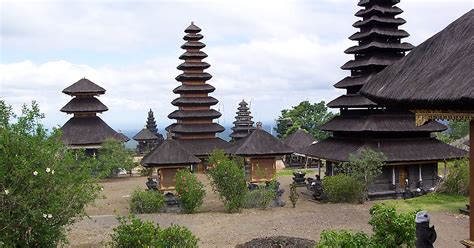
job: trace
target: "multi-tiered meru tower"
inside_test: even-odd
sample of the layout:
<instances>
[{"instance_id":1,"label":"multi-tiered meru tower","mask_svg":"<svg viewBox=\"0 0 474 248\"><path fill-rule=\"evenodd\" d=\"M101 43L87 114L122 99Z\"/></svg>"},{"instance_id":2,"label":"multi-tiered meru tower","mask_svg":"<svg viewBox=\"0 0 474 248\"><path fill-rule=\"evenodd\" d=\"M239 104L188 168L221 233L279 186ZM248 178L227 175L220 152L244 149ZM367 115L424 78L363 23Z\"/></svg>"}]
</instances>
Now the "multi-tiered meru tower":
<instances>
[{"instance_id":1,"label":"multi-tiered meru tower","mask_svg":"<svg viewBox=\"0 0 474 248\"><path fill-rule=\"evenodd\" d=\"M254 121L252 121L252 117L247 103L243 100L239 103L238 111L235 113L237 114L235 118L236 119L233 123L234 127L230 128L234 131L230 134L230 136L234 142L239 140L240 139L245 137L256 129L254 126Z\"/></svg>"},{"instance_id":2,"label":"multi-tiered meru tower","mask_svg":"<svg viewBox=\"0 0 474 248\"><path fill-rule=\"evenodd\" d=\"M363 149L370 149L383 152L387 158L387 164L378 180L370 189L372 196L396 195L408 188L414 189L422 187L429 189L434 186L437 179L437 167L438 161L455 158L460 155L458 150L432 137L432 132L440 132L447 128L443 125L434 121L420 127L415 126L415 116L407 110L401 109L388 109L375 103L359 94L361 87L374 75L403 57L414 46L400 40L410 35L406 31L399 29L399 25L405 24L405 20L396 16L404 12L399 8L395 6L400 0L360 0L358 5L363 8L355 16L363 18L352 25L360 30L348 38L359 43L346 50L346 54L354 54L354 59L344 64L341 68L350 71L351 75L333 85L338 88L347 90L345 94L328 103L329 108L340 108L340 115L336 117L321 127L322 130L332 132L332 137L312 145L304 150L305 155L327 160L327 174L332 175L334 165L348 160L350 154L358 155Z\"/></svg>"},{"instance_id":3,"label":"multi-tiered meru tower","mask_svg":"<svg viewBox=\"0 0 474 248\"><path fill-rule=\"evenodd\" d=\"M211 66L202 60L208 55L200 50L206 46L200 41L204 36L198 33L202 30L191 22L191 25L184 30L186 34L183 38L186 42L180 47L187 50L178 58L185 61L176 68L184 72L175 78L183 84L173 90L173 92L181 96L172 101L172 104L179 108L167 116L171 119L175 119L177 122L167 127L167 131L171 132L173 138L179 141L178 143L197 156L206 156L215 149L220 149L224 148L229 144L215 135L225 130L220 124L212 122L221 116L220 112L210 108L217 104L218 100L208 95L216 89L212 85L205 83L213 76L203 71Z\"/></svg>"},{"instance_id":4,"label":"multi-tiered meru tower","mask_svg":"<svg viewBox=\"0 0 474 248\"><path fill-rule=\"evenodd\" d=\"M105 89L87 79L83 78L69 87L65 88L62 92L73 97L60 111L74 115L66 122L61 129L63 133L62 138L63 143L70 148L86 149L87 154L95 154L96 149L100 148L102 144L108 139L115 139L121 141L128 141L127 137L115 131L104 122L97 114L109 110L96 96L105 94Z\"/></svg>"}]
</instances>

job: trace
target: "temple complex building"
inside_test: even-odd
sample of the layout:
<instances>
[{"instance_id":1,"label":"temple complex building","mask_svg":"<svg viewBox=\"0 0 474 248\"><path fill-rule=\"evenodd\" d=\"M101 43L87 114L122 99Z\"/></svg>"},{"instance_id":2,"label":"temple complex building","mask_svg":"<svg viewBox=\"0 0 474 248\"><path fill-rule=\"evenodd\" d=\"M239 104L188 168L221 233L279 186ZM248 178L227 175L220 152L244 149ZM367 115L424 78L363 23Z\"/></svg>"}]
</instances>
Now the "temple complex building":
<instances>
[{"instance_id":1,"label":"temple complex building","mask_svg":"<svg viewBox=\"0 0 474 248\"><path fill-rule=\"evenodd\" d=\"M184 61L177 68L184 72L175 78L182 84L172 91L180 96L171 102L178 108L167 116L177 122L165 128L179 144L191 153L201 159L206 157L213 151L217 149L225 149L229 143L215 136L219 133L224 131L224 127L213 121L221 116L220 112L211 108L218 103L218 100L208 94L216 89L205 81L211 80L212 75L203 71L211 66L202 60L208 56L201 49L205 47L205 44L199 41L204 37L200 32L202 30L193 23L185 29L185 35L183 39L187 41L181 46L185 51L179 58Z\"/></svg>"},{"instance_id":2,"label":"temple complex building","mask_svg":"<svg viewBox=\"0 0 474 248\"><path fill-rule=\"evenodd\" d=\"M358 155L363 149L370 149L384 153L387 159L386 164L376 183L370 187L369 197L396 196L407 190L423 189L428 191L437 184L438 162L461 157L466 153L434 138L433 133L444 131L447 127L435 121L431 121L423 126L415 126L415 115L406 109L393 107L389 108L377 104L363 96L359 92L362 86L375 75L386 67L400 60L414 46L400 40L409 36L407 32L398 28L406 21L396 16L404 12L396 6L399 0L360 0L358 4L362 9L355 14L362 19L352 25L360 30L348 38L359 43L347 49L345 53L354 55L354 59L344 64L341 68L350 71L350 75L333 85L337 88L346 90L345 94L328 103L328 107L340 109L340 114L321 127L321 129L332 133L332 137L314 144L301 151L308 156L325 160L327 166L326 171L327 175L332 175L334 166L341 162L348 161L350 154Z\"/></svg>"},{"instance_id":3,"label":"temple complex building","mask_svg":"<svg viewBox=\"0 0 474 248\"><path fill-rule=\"evenodd\" d=\"M73 115L61 128L63 133L62 138L63 143L68 147L74 149L85 149L87 154L94 155L104 142L108 139L114 139L125 142L129 140L126 136L115 131L102 120L97 114L109 110L96 96L105 94L105 89L87 79L83 78L65 89L62 92L73 97L60 111Z\"/></svg>"}]
</instances>

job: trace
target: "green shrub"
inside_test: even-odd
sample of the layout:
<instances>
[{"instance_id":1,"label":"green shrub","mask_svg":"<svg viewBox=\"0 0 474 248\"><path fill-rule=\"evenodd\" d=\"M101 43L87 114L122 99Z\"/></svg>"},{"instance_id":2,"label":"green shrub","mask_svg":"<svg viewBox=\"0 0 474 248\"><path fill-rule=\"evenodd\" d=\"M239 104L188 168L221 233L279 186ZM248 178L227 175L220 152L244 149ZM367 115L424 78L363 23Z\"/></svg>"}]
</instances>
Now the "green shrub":
<instances>
[{"instance_id":1,"label":"green shrub","mask_svg":"<svg viewBox=\"0 0 474 248\"><path fill-rule=\"evenodd\" d=\"M293 182L290 186L290 193L289 198L292 204L293 208L297 207L296 206L297 201L299 197L299 195L296 189L296 186Z\"/></svg>"},{"instance_id":2,"label":"green shrub","mask_svg":"<svg viewBox=\"0 0 474 248\"><path fill-rule=\"evenodd\" d=\"M179 170L176 174L176 189L177 195L181 204L181 206L186 213L193 213L201 206L203 202L203 198L205 197L206 193L204 188L204 184L197 179L195 175L188 170Z\"/></svg>"},{"instance_id":3,"label":"green shrub","mask_svg":"<svg viewBox=\"0 0 474 248\"><path fill-rule=\"evenodd\" d=\"M414 247L416 239L416 229L415 216L418 211L410 212L406 212L398 214L395 208L378 204L371 207L370 211L371 217L369 224L372 226L373 232L372 240L374 244L384 244L384 247L390 248L401 247L403 244L407 247Z\"/></svg>"},{"instance_id":4,"label":"green shrub","mask_svg":"<svg viewBox=\"0 0 474 248\"><path fill-rule=\"evenodd\" d=\"M67 242L67 227L80 220L86 215L84 207L92 202L99 196L101 187L91 175L89 166L92 159L85 156L82 150L75 151L67 149L61 141L61 133L59 129L48 130L40 123L44 116L40 111L38 104L34 102L29 106L24 105L20 115L13 114L12 109L4 101L0 99L0 247L57 247Z\"/></svg>"},{"instance_id":5,"label":"green shrub","mask_svg":"<svg viewBox=\"0 0 474 248\"><path fill-rule=\"evenodd\" d=\"M363 196L361 200L364 201L368 199L368 190L370 185L374 183L377 177L382 173L382 169L385 163L386 157L382 152L378 152L370 149L362 149L358 155L350 154L349 158L349 162L345 162L340 164L340 168L341 172L350 176L354 178L358 181L362 183L363 187Z\"/></svg>"},{"instance_id":6,"label":"green shrub","mask_svg":"<svg viewBox=\"0 0 474 248\"><path fill-rule=\"evenodd\" d=\"M316 246L316 248L366 248L373 247L370 239L368 235L362 232L354 233L346 230L332 231L325 230L321 233L321 237L319 242Z\"/></svg>"},{"instance_id":7,"label":"green shrub","mask_svg":"<svg viewBox=\"0 0 474 248\"><path fill-rule=\"evenodd\" d=\"M266 209L275 198L276 197L276 193L274 189L270 187L265 187L265 185L259 185L256 189L248 191L246 196L245 199L244 207L247 208L259 208Z\"/></svg>"},{"instance_id":8,"label":"green shrub","mask_svg":"<svg viewBox=\"0 0 474 248\"><path fill-rule=\"evenodd\" d=\"M102 146L97 157L94 161L94 168L92 168L92 174L100 178L105 178L114 176L117 171L124 169L130 171L138 165L133 162L133 153L125 148L124 142L113 139L107 139L102 145Z\"/></svg>"},{"instance_id":9,"label":"green shrub","mask_svg":"<svg viewBox=\"0 0 474 248\"><path fill-rule=\"evenodd\" d=\"M136 189L132 194L130 204L130 209L131 213L137 213L135 214L144 213L156 213L160 211L165 204L165 200L163 195L160 191L146 190Z\"/></svg>"},{"instance_id":10,"label":"green shrub","mask_svg":"<svg viewBox=\"0 0 474 248\"><path fill-rule=\"evenodd\" d=\"M316 247L320 248L324 247L333 248L331 247L354 248L364 247L371 248L382 248L414 247L416 239L416 228L415 217L417 211L406 213L402 213L398 214L394 208L379 204L377 204L370 208L371 218L368 223L372 226L373 234L369 239L368 235L362 232L354 233L346 230L334 231L328 231L326 230L321 233L321 239Z\"/></svg>"},{"instance_id":11,"label":"green shrub","mask_svg":"<svg viewBox=\"0 0 474 248\"><path fill-rule=\"evenodd\" d=\"M363 186L361 182L354 178L350 176L343 174L339 174L334 176L326 177L323 180L323 187L324 191L327 195L330 201L335 202L345 202L352 203L361 202L363 197Z\"/></svg>"},{"instance_id":12,"label":"green shrub","mask_svg":"<svg viewBox=\"0 0 474 248\"><path fill-rule=\"evenodd\" d=\"M151 247L159 231L159 227L151 221L143 221L139 219L132 215L127 216L129 217L118 217L119 226L113 229L114 232L111 235L112 240L111 243L112 247L122 248L139 247Z\"/></svg>"},{"instance_id":13,"label":"green shrub","mask_svg":"<svg viewBox=\"0 0 474 248\"><path fill-rule=\"evenodd\" d=\"M210 169L207 174L209 176L213 190L217 193L224 204L224 206L228 212L239 212L244 205L246 195L248 190L247 189L242 161L241 159L231 159L225 156L224 151L216 151L210 155L209 163L214 165L214 168Z\"/></svg>"},{"instance_id":14,"label":"green shrub","mask_svg":"<svg viewBox=\"0 0 474 248\"><path fill-rule=\"evenodd\" d=\"M444 180L440 186L438 192L447 194L464 195L468 196L469 192L469 159L461 159L463 160L458 160L448 166L449 172Z\"/></svg>"},{"instance_id":15,"label":"green shrub","mask_svg":"<svg viewBox=\"0 0 474 248\"><path fill-rule=\"evenodd\" d=\"M162 248L193 248L198 247L198 239L194 236L190 230L185 227L177 225L172 225L165 229L159 230L157 238L155 242L155 247Z\"/></svg>"},{"instance_id":16,"label":"green shrub","mask_svg":"<svg viewBox=\"0 0 474 248\"><path fill-rule=\"evenodd\" d=\"M197 243L198 239L185 227L172 224L169 228L162 229L152 221L143 221L137 218L133 215L129 215L128 217L118 217L119 226L113 229L111 245L113 247L121 248L142 247L169 248L191 248L198 247Z\"/></svg>"}]
</instances>

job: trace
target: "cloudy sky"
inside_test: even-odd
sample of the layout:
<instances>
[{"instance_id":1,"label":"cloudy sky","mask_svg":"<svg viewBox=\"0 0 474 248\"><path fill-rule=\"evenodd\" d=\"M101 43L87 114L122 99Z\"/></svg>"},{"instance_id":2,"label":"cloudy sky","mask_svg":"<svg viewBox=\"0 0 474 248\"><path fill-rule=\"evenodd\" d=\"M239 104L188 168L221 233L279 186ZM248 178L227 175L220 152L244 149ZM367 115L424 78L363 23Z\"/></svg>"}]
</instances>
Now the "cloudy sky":
<instances>
[{"instance_id":1,"label":"cloudy sky","mask_svg":"<svg viewBox=\"0 0 474 248\"><path fill-rule=\"evenodd\" d=\"M227 126L232 124L238 102L243 99L251 103L251 108L256 121L270 122L278 116L281 109L289 108L304 100L314 102L329 101L344 92L333 88L333 84L349 73L338 68L351 58L342 51L355 44L346 38L357 31L351 25L359 19L353 15L359 8L356 0L286 0L251 0L225 1L221 0L117 1L42 1L0 0L0 97L17 110L24 103L36 100L46 115L45 123L49 126L61 125L70 117L58 110L69 101L70 97L61 93L62 89L85 77L106 88L107 92L99 99L110 108L101 117L115 129L136 130L144 125L148 109L153 108L160 129L172 123L166 116L176 108L169 103L176 97L171 90L180 84L173 79L180 73L175 67L182 62L177 58L184 52L180 48L184 29L193 21L202 28L203 41L208 46L203 50L210 56L205 60L212 65L208 70L214 77L208 82L218 88L212 95L221 101L217 107L224 114L218 121ZM408 22L401 27L412 35L405 40L416 46L474 7L472 0L402 0L399 5L405 12L400 16Z\"/></svg>"}]
</instances>

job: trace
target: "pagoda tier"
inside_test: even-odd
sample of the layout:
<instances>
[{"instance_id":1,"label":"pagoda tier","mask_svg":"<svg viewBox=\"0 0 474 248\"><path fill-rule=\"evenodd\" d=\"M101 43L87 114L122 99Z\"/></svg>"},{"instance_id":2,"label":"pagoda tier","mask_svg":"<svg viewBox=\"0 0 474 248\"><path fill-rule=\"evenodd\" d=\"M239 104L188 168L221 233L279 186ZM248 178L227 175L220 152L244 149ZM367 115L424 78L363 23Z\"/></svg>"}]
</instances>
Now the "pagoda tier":
<instances>
[{"instance_id":1,"label":"pagoda tier","mask_svg":"<svg viewBox=\"0 0 474 248\"><path fill-rule=\"evenodd\" d=\"M98 148L108 139L114 139L122 141L128 141L129 139L125 135L118 133L111 128L100 118L95 114L104 112L109 109L95 97L105 93L105 89L99 86L87 79L84 78L63 90L64 93L74 97L60 111L70 114L75 114L72 118L61 127L63 133L62 138L63 143L72 148L89 148L94 149Z\"/></svg>"},{"instance_id":2,"label":"pagoda tier","mask_svg":"<svg viewBox=\"0 0 474 248\"><path fill-rule=\"evenodd\" d=\"M204 37L198 33L202 30L192 23L192 24L184 30L186 34L183 38L186 42L180 47L186 51L178 58L185 61L176 68L184 72L177 76L176 80L183 83L172 91L180 96L172 101L172 105L179 108L168 115L169 118L177 120L177 122L167 127L166 130L172 133L174 139L204 139L215 138L217 134L225 130L222 126L212 121L222 115L210 107L218 104L218 100L208 95L216 89L205 82L212 78L212 75L203 71L211 66L207 63L202 61L208 55L200 50L206 46L200 40Z\"/></svg>"},{"instance_id":3,"label":"pagoda tier","mask_svg":"<svg viewBox=\"0 0 474 248\"><path fill-rule=\"evenodd\" d=\"M238 110L236 113L236 117L234 118L237 120L233 122L234 126L234 127L230 128L234 131L230 134L230 136L234 142L246 136L251 133L256 129L253 125L255 124L252 120L251 111L250 113L248 105L243 99L239 104Z\"/></svg>"}]
</instances>

